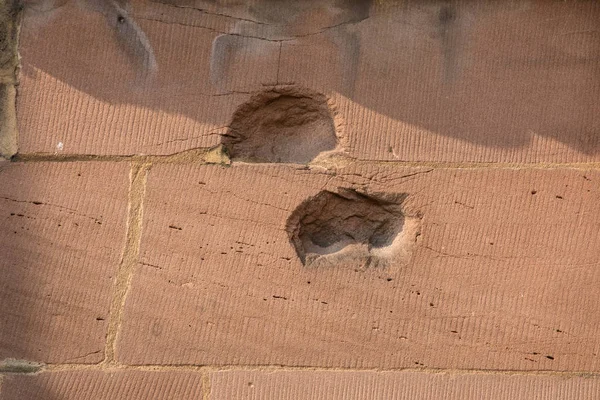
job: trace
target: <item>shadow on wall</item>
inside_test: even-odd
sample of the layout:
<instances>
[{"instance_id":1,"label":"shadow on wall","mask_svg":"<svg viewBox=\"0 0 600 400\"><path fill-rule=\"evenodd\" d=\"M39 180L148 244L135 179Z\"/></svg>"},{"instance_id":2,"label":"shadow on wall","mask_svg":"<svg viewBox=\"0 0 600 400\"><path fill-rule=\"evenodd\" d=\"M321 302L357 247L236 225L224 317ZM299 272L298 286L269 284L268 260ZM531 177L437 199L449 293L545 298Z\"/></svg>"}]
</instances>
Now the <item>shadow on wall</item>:
<instances>
[{"instance_id":1,"label":"shadow on wall","mask_svg":"<svg viewBox=\"0 0 600 400\"><path fill-rule=\"evenodd\" d=\"M122 1L123 9L79 8L71 2L57 8L31 7L24 22L23 74L35 74L40 70L73 87L112 104L129 103L183 115L204 122L214 122L199 110L198 98L258 91L263 87L292 83L325 93L338 92L366 108L435 133L491 147L517 147L527 145L535 135L553 138L587 154L600 151L600 106L600 2L397 1L347 0L256 0L251 2L218 0L165 0L150 2L134 2L128 15ZM159 73L152 79L139 72L153 70L155 54Z\"/></svg>"}]
</instances>

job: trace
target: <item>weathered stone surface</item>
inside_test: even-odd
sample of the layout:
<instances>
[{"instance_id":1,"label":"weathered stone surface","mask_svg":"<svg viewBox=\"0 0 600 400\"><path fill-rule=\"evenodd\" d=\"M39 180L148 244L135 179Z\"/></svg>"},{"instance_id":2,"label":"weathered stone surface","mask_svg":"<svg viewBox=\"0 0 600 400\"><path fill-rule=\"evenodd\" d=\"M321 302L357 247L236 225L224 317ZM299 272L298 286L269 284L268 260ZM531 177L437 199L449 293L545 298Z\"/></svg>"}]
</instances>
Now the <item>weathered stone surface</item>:
<instances>
[{"instance_id":1,"label":"weathered stone surface","mask_svg":"<svg viewBox=\"0 0 600 400\"><path fill-rule=\"evenodd\" d=\"M114 154L169 154L200 147L217 145L237 106L250 97L245 92L263 89L262 82L275 77L277 54L266 57L259 54L234 52L231 62L236 66L240 57L243 62L240 72L230 71L241 84L233 88L217 88L211 82L210 74L211 42L232 23L226 19L207 15L200 11L187 10L149 2L133 3L134 17L152 45L157 61L157 71L146 76L143 66L129 58L123 49L128 44L120 42L101 13L77 6L77 2L69 2L50 13L29 13L24 23L21 50L23 61L20 95L18 101L21 153Z\"/></svg>"},{"instance_id":2,"label":"weathered stone surface","mask_svg":"<svg viewBox=\"0 0 600 400\"><path fill-rule=\"evenodd\" d=\"M22 153L53 153L62 142L61 152L93 154L166 154L218 144L236 110L254 93L272 89L274 85L294 85L325 94L334 105L341 123L337 135L347 139L344 150L361 159L420 161L519 162L574 162L599 161L600 147L597 133L600 129L598 59L600 36L596 34L600 5L595 2L546 2L524 3L488 2L360 2L278 2L258 1L236 5L204 1L175 0L160 2L135 1L130 16L139 26L129 39L114 34L110 11L78 9L73 1L49 13L28 13L24 23L22 44L23 70L18 110ZM156 62L156 72L137 56L141 42L151 50ZM143 40L134 37L143 31Z\"/></svg>"},{"instance_id":3,"label":"weathered stone surface","mask_svg":"<svg viewBox=\"0 0 600 400\"><path fill-rule=\"evenodd\" d=\"M338 174L289 166L236 165L232 167L155 165L150 173L145 203L142 243L116 356L127 364L274 364L278 365L377 368L418 367L477 369L595 371L599 370L597 341L600 317L597 309L600 254L597 244L600 230L599 173L575 169L438 169L359 165L338 169ZM399 262L393 254L389 266L377 266L342 258L330 265L304 266L289 240L288 217L302 202L324 190L339 191L339 187L352 187L363 193L403 193L402 214L420 219L419 229L412 233L413 247L404 247L409 263Z\"/></svg>"},{"instance_id":4,"label":"weathered stone surface","mask_svg":"<svg viewBox=\"0 0 600 400\"><path fill-rule=\"evenodd\" d=\"M600 105L599 2L525 2L300 0L235 2L207 0L100 1L0 0L0 398L14 399L387 399L391 398L458 399L599 399L600 275ZM20 50L23 63L18 81L18 4L25 4Z\"/></svg>"},{"instance_id":5,"label":"weathered stone surface","mask_svg":"<svg viewBox=\"0 0 600 400\"><path fill-rule=\"evenodd\" d=\"M89 370L81 371L47 372L36 375L4 376L0 392L0 397L4 400L78 400L83 399L106 400L145 400L149 399L198 400L203 399L203 391L200 373L180 372L133 371L113 370L108 369L103 371L93 371Z\"/></svg>"},{"instance_id":6,"label":"weathered stone surface","mask_svg":"<svg viewBox=\"0 0 600 400\"><path fill-rule=\"evenodd\" d=\"M0 166L0 276L0 359L13 358L52 363L94 363L102 360L112 286L122 253L126 227L128 176L129 164L89 163L41 163L31 164L7 163Z\"/></svg>"},{"instance_id":7,"label":"weathered stone surface","mask_svg":"<svg viewBox=\"0 0 600 400\"><path fill-rule=\"evenodd\" d=\"M333 94L344 119L350 154L362 159L417 161L535 162L564 162L598 160L599 153L600 107L594 99L600 95L600 83L598 79L600 38L597 32L600 4L591 2L545 2L521 3L499 2L435 2L404 1L387 3L371 9L369 18L316 35L283 43L278 79Z\"/></svg>"},{"instance_id":8,"label":"weathered stone surface","mask_svg":"<svg viewBox=\"0 0 600 400\"><path fill-rule=\"evenodd\" d=\"M233 371L218 372L211 374L211 400L259 399L264 400L289 399L301 400L305 399L316 400L326 399L363 400L412 399L435 400L439 399L454 400L488 399L503 400L527 400L532 399L547 400L572 399L591 400L600 398L600 382L599 378L527 375L473 374L406 372L375 372L285 371L276 372L242 371Z\"/></svg>"},{"instance_id":9,"label":"weathered stone surface","mask_svg":"<svg viewBox=\"0 0 600 400\"><path fill-rule=\"evenodd\" d=\"M19 23L21 15L21 2L17 0L2 0L0 3L0 84L17 84L17 73L19 65L19 56L17 51L19 31Z\"/></svg>"}]
</instances>

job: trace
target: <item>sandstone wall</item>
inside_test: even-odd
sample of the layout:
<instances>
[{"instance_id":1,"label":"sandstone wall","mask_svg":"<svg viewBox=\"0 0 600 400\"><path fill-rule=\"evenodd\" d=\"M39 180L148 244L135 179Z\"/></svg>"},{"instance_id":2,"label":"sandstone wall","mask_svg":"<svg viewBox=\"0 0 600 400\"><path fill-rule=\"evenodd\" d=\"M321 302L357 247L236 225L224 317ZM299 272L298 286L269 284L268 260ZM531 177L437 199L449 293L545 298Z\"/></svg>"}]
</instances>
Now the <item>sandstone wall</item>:
<instances>
[{"instance_id":1,"label":"sandstone wall","mask_svg":"<svg viewBox=\"0 0 600 400\"><path fill-rule=\"evenodd\" d=\"M22 5L4 0L0 38L0 275L0 398L5 399L522 399L600 399L600 112L600 4L592 1L223 1L196 0L61 2L29 0Z\"/></svg>"}]
</instances>

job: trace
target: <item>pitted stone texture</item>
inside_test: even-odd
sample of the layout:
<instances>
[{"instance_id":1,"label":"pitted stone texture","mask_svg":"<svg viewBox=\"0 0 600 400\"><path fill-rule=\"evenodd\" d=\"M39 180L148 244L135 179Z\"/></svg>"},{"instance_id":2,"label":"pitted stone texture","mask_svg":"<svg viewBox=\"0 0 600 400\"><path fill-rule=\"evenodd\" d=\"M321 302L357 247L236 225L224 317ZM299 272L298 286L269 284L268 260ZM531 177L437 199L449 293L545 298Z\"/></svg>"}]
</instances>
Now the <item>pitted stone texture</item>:
<instances>
[{"instance_id":1,"label":"pitted stone texture","mask_svg":"<svg viewBox=\"0 0 600 400\"><path fill-rule=\"evenodd\" d=\"M95 363L103 360L107 322L115 275L121 258L125 238L129 165L125 163L60 163L0 164L0 269L0 359L13 358L52 363Z\"/></svg>"},{"instance_id":2,"label":"pitted stone texture","mask_svg":"<svg viewBox=\"0 0 600 400\"><path fill-rule=\"evenodd\" d=\"M369 368L429 367L434 368L581 371L599 370L596 338L600 333L600 313L595 306L600 279L598 242L600 231L599 173L593 171L544 169L438 169L358 164L335 171L279 165L190 166L156 165L149 173L139 262L135 270L118 345L119 361L127 364L276 365ZM422 215L420 231L408 262L373 268L347 268L342 264L316 268L304 266L289 240L286 223L294 208L324 190L335 191L341 187L358 189L363 193L406 193L402 208L406 215Z\"/></svg>"}]
</instances>

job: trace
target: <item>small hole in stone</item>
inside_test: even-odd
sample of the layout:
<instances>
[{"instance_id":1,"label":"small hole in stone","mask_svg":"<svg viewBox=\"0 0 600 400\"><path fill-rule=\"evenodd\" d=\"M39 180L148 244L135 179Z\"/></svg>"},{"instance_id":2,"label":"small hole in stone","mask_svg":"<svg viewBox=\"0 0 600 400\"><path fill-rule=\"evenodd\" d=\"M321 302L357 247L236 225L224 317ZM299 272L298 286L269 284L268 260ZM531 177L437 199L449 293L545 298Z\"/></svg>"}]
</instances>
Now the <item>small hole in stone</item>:
<instances>
[{"instance_id":1,"label":"small hole in stone","mask_svg":"<svg viewBox=\"0 0 600 400\"><path fill-rule=\"evenodd\" d=\"M336 149L338 143L332 113L328 105L327 99L324 95L304 89L289 87L266 91L254 96L234 113L229 129L222 139L222 143L233 160L262 163L295 163L306 164L323 152Z\"/></svg>"},{"instance_id":2,"label":"small hole in stone","mask_svg":"<svg viewBox=\"0 0 600 400\"><path fill-rule=\"evenodd\" d=\"M407 194L383 194L369 195L350 189L339 189L337 193L329 191L323 191L299 205L292 213L288 219L286 227L290 241L294 247L298 256L304 265L329 265L343 263L353 267L356 272L363 268L381 265L385 266L400 253L406 257L408 248L414 241L414 237L418 229L419 218L406 218L402 210L402 203Z\"/></svg>"},{"instance_id":3,"label":"small hole in stone","mask_svg":"<svg viewBox=\"0 0 600 400\"><path fill-rule=\"evenodd\" d=\"M532 190L531 193L533 195L534 195L538 192L536 190Z\"/></svg>"},{"instance_id":4,"label":"small hole in stone","mask_svg":"<svg viewBox=\"0 0 600 400\"><path fill-rule=\"evenodd\" d=\"M455 12L451 7L447 6L443 6L439 11L438 17L440 24L445 25L447 25L454 21L456 17Z\"/></svg>"},{"instance_id":5,"label":"small hole in stone","mask_svg":"<svg viewBox=\"0 0 600 400\"><path fill-rule=\"evenodd\" d=\"M125 22L125 18L121 15L120 14L117 18L118 23L123 24Z\"/></svg>"}]
</instances>

